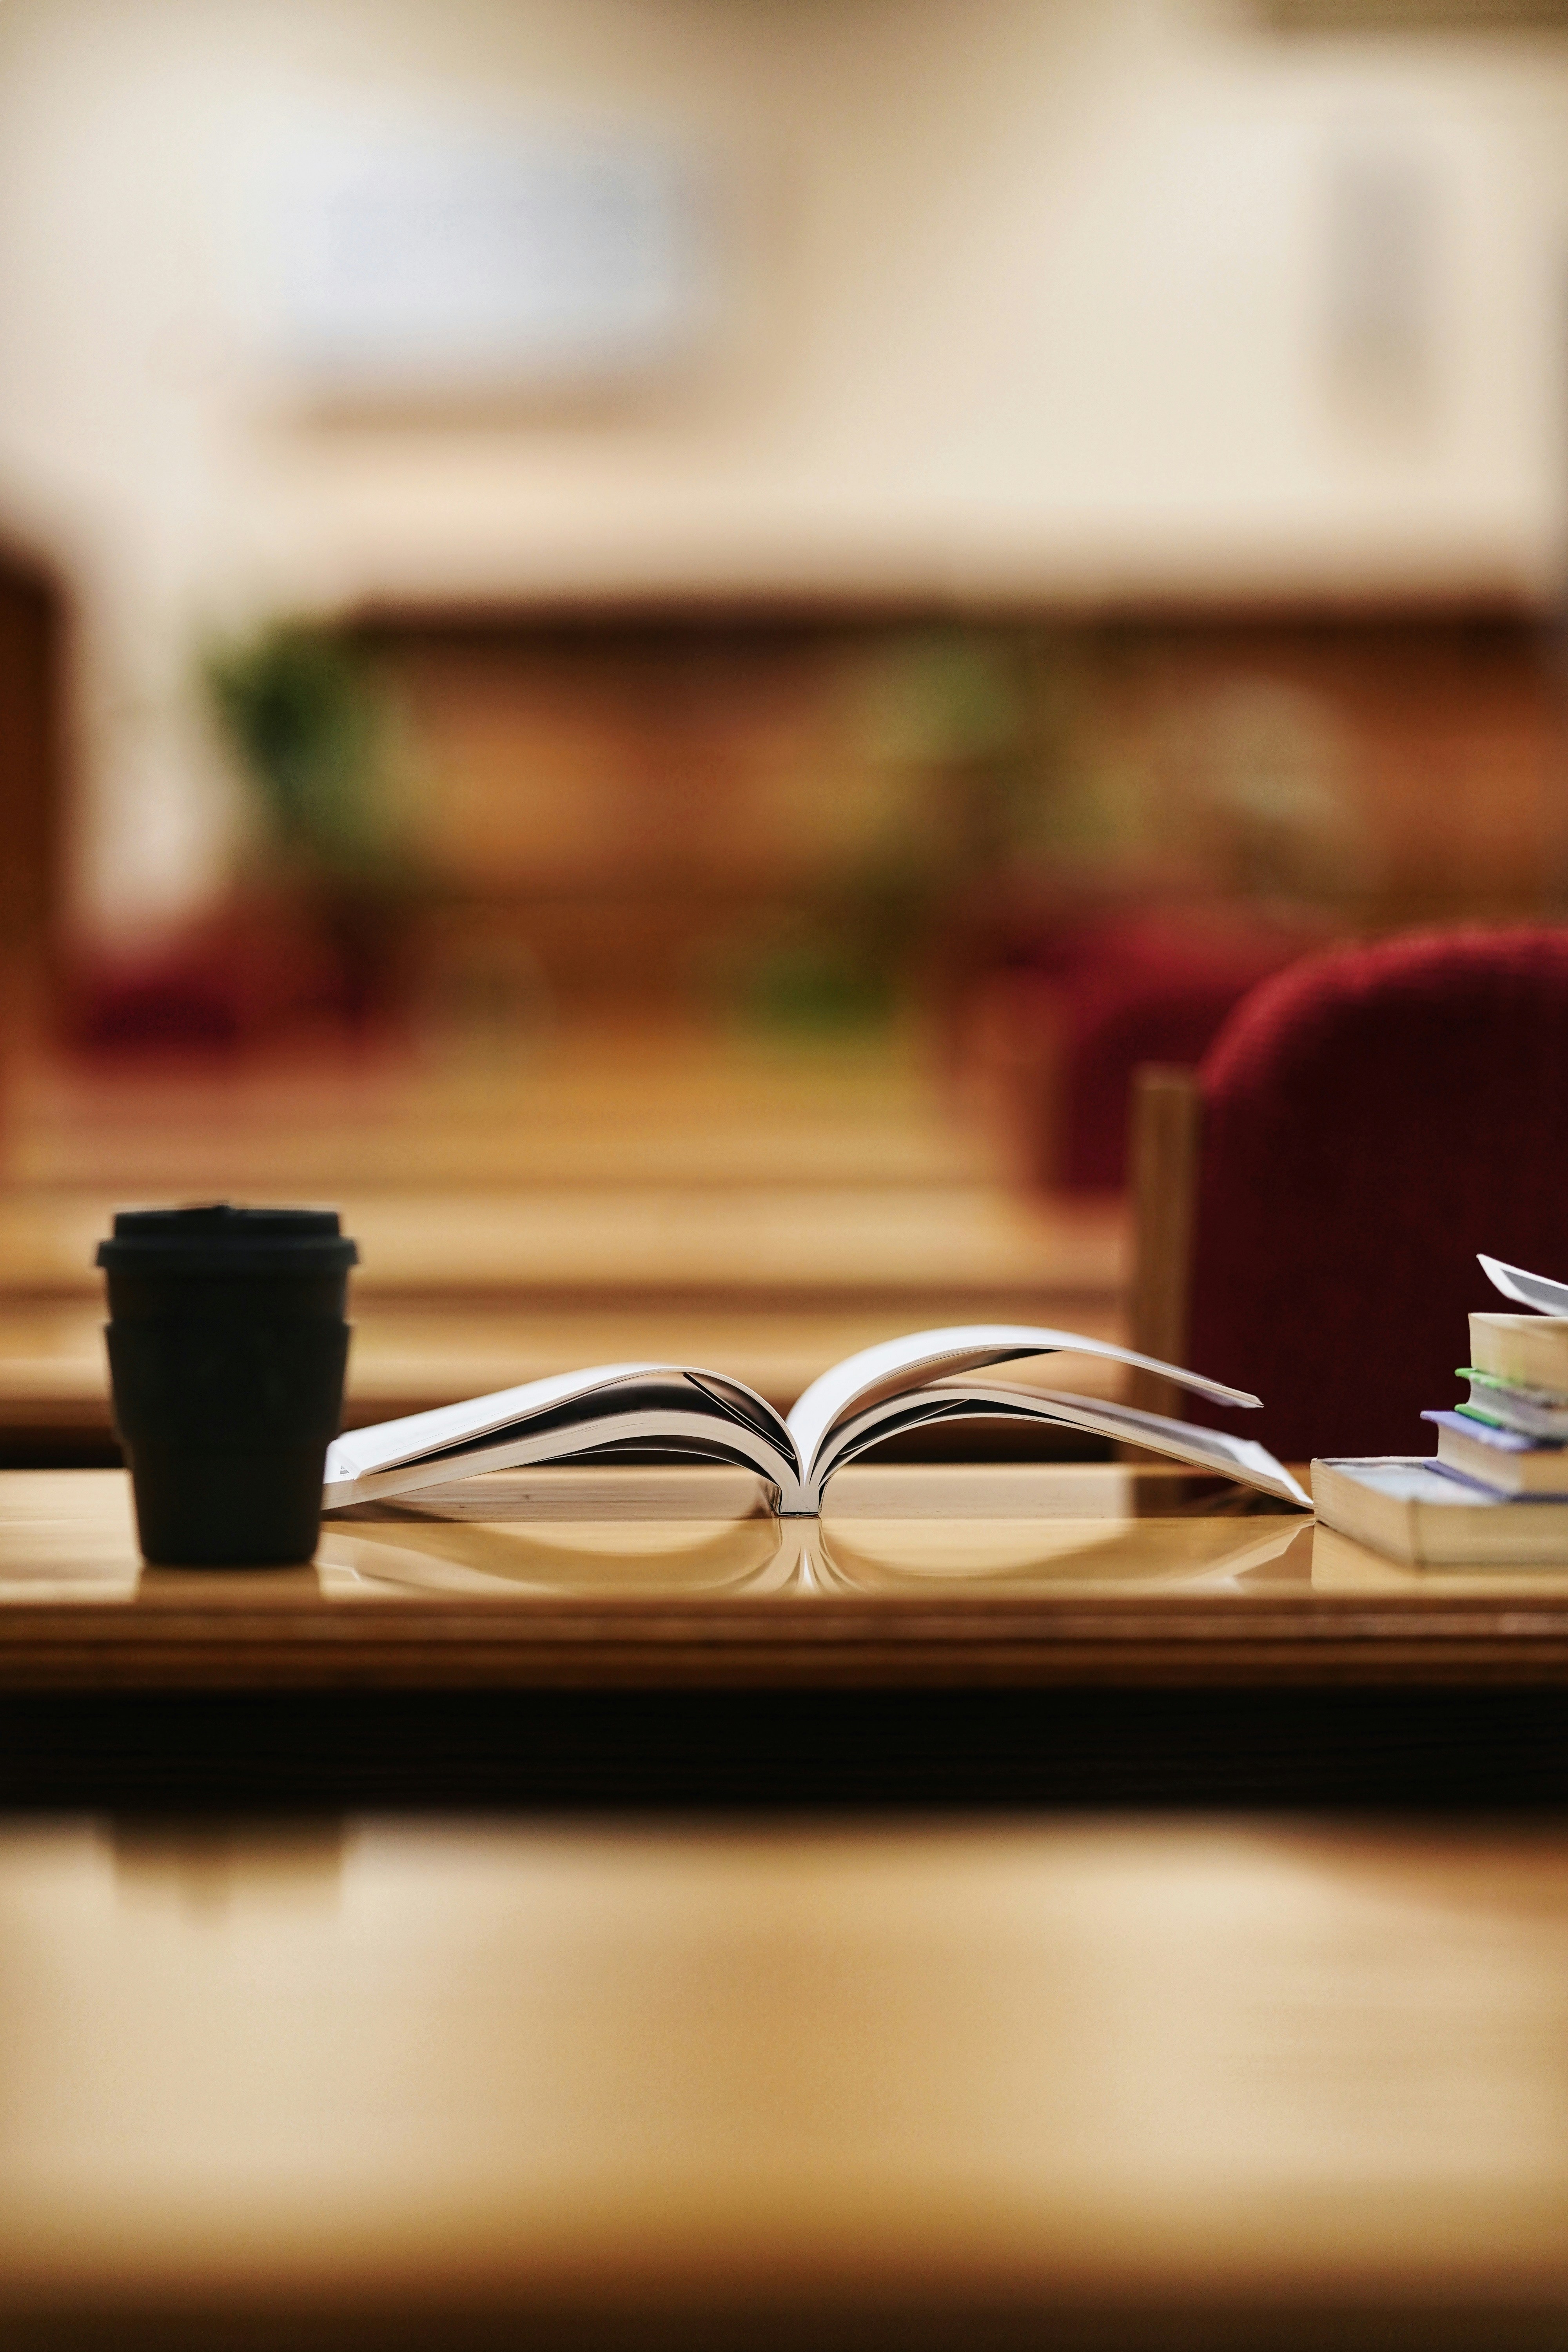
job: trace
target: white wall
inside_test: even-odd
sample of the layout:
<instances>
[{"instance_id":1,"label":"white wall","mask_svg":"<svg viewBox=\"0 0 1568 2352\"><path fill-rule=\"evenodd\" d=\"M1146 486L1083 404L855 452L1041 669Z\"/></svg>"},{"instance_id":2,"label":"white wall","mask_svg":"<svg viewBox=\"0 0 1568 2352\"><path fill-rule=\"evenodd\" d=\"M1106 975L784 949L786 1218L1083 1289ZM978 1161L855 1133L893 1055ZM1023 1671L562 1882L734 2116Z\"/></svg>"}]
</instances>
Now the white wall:
<instances>
[{"instance_id":1,"label":"white wall","mask_svg":"<svg viewBox=\"0 0 1568 2352\"><path fill-rule=\"evenodd\" d=\"M1548 38L1284 42L1184 0L7 0L0 12L0 521L63 561L80 597L85 783L76 891L80 923L100 932L157 921L218 887L233 851L236 806L191 706L191 651L203 631L267 611L367 597L840 587L1006 594L1554 593L1561 566L1568 422L1559 362L1568 320L1568 54ZM552 116L675 127L714 160L734 285L732 329L700 379L595 413L346 423L292 409L253 346L242 232L250 162L266 130L299 108L369 105L530 122ZM1373 382L1335 330L1335 190L1368 163L1426 191L1425 249L1392 374Z\"/></svg>"}]
</instances>

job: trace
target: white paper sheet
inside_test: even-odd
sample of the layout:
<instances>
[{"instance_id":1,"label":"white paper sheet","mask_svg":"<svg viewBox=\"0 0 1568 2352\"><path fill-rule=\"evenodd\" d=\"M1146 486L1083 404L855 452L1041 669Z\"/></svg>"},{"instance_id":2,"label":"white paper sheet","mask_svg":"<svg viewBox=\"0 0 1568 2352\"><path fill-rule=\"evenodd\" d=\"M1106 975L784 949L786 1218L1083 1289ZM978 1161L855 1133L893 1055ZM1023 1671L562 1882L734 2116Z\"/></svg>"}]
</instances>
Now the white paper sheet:
<instances>
[{"instance_id":1,"label":"white paper sheet","mask_svg":"<svg viewBox=\"0 0 1568 2352\"><path fill-rule=\"evenodd\" d=\"M866 1349L829 1369L805 1391L787 1418L802 1468L810 1470L831 1427L883 1385L898 1378L901 1386L921 1386L994 1363L1058 1351L1087 1354L1156 1373L1216 1402L1255 1409L1262 1402L1256 1396L1110 1343L1047 1328L981 1325L942 1328L903 1336Z\"/></svg>"},{"instance_id":2,"label":"white paper sheet","mask_svg":"<svg viewBox=\"0 0 1568 2352\"><path fill-rule=\"evenodd\" d=\"M1568 1286L1499 1261L1484 1254L1478 1254L1479 1261L1496 1288L1505 1297L1541 1314L1552 1317L1568 1317Z\"/></svg>"}]
</instances>

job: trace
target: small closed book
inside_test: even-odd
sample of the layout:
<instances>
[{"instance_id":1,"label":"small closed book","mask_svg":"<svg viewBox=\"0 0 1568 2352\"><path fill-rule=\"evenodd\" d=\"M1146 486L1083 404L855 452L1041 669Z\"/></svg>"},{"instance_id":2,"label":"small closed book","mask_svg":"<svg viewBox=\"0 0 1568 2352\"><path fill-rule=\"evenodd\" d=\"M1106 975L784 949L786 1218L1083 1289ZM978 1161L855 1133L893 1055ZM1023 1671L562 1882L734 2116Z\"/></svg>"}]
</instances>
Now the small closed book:
<instances>
[{"instance_id":1,"label":"small closed book","mask_svg":"<svg viewBox=\"0 0 1568 2352\"><path fill-rule=\"evenodd\" d=\"M1513 1386L1568 1392L1568 1286L1481 1253L1478 1260L1496 1289L1528 1312L1522 1314L1473 1313L1469 1318L1471 1363L1479 1370Z\"/></svg>"},{"instance_id":2,"label":"small closed book","mask_svg":"<svg viewBox=\"0 0 1568 2352\"><path fill-rule=\"evenodd\" d=\"M834 1472L888 1437L936 1422L979 1417L1053 1423L1140 1445L1310 1510L1310 1497L1267 1449L1255 1442L1106 1401L983 1377L992 1366L1066 1350L1155 1372L1221 1405L1255 1407L1258 1398L1107 1342L1047 1328L981 1325L916 1333L871 1348L833 1367L806 1390L786 1419L752 1389L715 1371L648 1363L612 1364L552 1377L471 1401L344 1433L328 1449L323 1506L328 1510L437 1486L486 1471L648 1452L738 1464L770 1483L782 1515L814 1516Z\"/></svg>"},{"instance_id":3,"label":"small closed book","mask_svg":"<svg viewBox=\"0 0 1568 2352\"><path fill-rule=\"evenodd\" d=\"M1475 1312L1468 1317L1471 1363L1479 1370L1517 1386L1568 1391L1568 1316Z\"/></svg>"},{"instance_id":4,"label":"small closed book","mask_svg":"<svg viewBox=\"0 0 1568 2352\"><path fill-rule=\"evenodd\" d=\"M1510 1429L1487 1426L1457 1412L1432 1411L1422 1414L1438 1432L1438 1462L1446 1468L1510 1496L1551 1496L1568 1500L1568 1449L1558 1444L1542 1441Z\"/></svg>"},{"instance_id":5,"label":"small closed book","mask_svg":"<svg viewBox=\"0 0 1568 2352\"><path fill-rule=\"evenodd\" d=\"M1568 1395L1550 1390L1510 1383L1474 1366L1459 1367L1457 1376L1469 1381L1468 1403L1459 1409L1465 1416L1500 1427L1515 1429L1526 1436L1568 1444Z\"/></svg>"},{"instance_id":6,"label":"small closed book","mask_svg":"<svg viewBox=\"0 0 1568 2352\"><path fill-rule=\"evenodd\" d=\"M1311 1465L1312 1501L1322 1523L1388 1557L1420 1566L1568 1567L1568 1501L1521 1499L1499 1495L1439 1468L1426 1456L1314 1460Z\"/></svg>"}]
</instances>

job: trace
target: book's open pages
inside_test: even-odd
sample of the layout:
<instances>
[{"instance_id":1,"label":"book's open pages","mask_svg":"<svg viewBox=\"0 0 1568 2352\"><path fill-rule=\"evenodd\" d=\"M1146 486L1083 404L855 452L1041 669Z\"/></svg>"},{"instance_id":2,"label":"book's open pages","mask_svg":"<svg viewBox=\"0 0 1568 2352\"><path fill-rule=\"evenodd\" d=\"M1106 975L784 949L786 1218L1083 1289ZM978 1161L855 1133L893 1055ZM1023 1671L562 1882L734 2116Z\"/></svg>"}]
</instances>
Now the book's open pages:
<instances>
[{"instance_id":1,"label":"book's open pages","mask_svg":"<svg viewBox=\"0 0 1568 2352\"><path fill-rule=\"evenodd\" d=\"M1044 1328L978 1325L907 1335L863 1351L826 1371L803 1393L787 1420L744 1384L704 1370L640 1362L594 1367L346 1433L327 1453L324 1501L326 1510L433 1486L478 1473L629 1452L708 1459L749 1466L773 1486L784 1516L816 1516L827 1482L837 1469L896 1433L938 1421L995 1417L1065 1424L1095 1435L1136 1443L1173 1459L1216 1472L1310 1510L1310 1497L1265 1448L1253 1442L1110 1402L971 1376L998 1364L1067 1349L1158 1373L1221 1405L1257 1407L1257 1397L1101 1340Z\"/></svg>"},{"instance_id":2,"label":"book's open pages","mask_svg":"<svg viewBox=\"0 0 1568 2352\"><path fill-rule=\"evenodd\" d=\"M1511 1301L1548 1317L1568 1317L1568 1286L1479 1253L1479 1261L1496 1288Z\"/></svg>"}]
</instances>

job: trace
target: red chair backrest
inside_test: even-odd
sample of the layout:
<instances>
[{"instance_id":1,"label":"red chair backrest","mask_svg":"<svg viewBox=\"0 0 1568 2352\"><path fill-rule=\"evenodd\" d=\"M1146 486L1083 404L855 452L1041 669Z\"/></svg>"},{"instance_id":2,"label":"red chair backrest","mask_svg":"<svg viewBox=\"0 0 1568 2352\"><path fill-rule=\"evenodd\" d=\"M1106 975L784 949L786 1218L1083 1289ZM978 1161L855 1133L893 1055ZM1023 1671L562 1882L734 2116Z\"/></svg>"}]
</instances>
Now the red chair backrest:
<instances>
[{"instance_id":1,"label":"red chair backrest","mask_svg":"<svg viewBox=\"0 0 1568 2352\"><path fill-rule=\"evenodd\" d=\"M1321 1454L1431 1454L1435 1439L1420 1411L1457 1402L1454 1368L1468 1360L1468 1312L1507 1308L1475 1260L1478 1250L1568 1280L1568 930L1525 929L1418 935L1310 958L1260 986L1236 1010L1202 1063L1203 1139L1186 1361L1264 1398L1265 1412L1208 1415L1293 1461Z\"/></svg>"}]
</instances>

